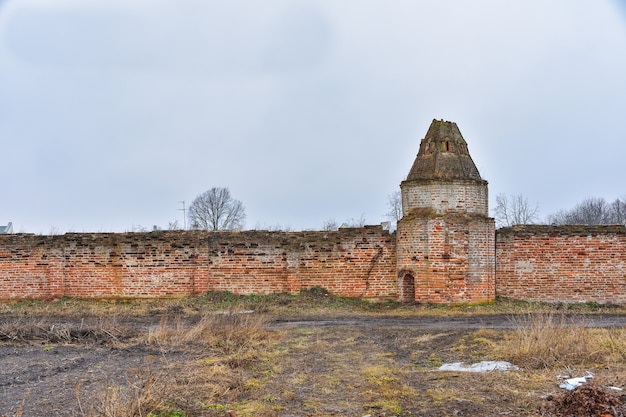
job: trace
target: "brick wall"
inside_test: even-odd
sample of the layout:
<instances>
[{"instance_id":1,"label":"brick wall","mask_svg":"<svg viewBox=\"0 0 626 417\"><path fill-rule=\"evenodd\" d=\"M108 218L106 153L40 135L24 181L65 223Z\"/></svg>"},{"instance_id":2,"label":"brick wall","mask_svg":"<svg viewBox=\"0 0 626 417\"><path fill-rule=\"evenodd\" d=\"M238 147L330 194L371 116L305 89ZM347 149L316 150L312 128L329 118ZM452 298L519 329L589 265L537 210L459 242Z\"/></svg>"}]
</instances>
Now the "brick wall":
<instances>
[{"instance_id":1,"label":"brick wall","mask_svg":"<svg viewBox=\"0 0 626 417\"><path fill-rule=\"evenodd\" d=\"M454 180L450 181L430 180L423 180L419 181L406 181L402 183L402 199L403 215L408 215L411 209L418 208L431 208L438 213L463 213L476 214L488 216L488 192L487 183L481 184L474 180Z\"/></svg>"},{"instance_id":2,"label":"brick wall","mask_svg":"<svg viewBox=\"0 0 626 417\"><path fill-rule=\"evenodd\" d=\"M180 231L116 234L67 234L58 236L0 235L0 298L128 297L180 296L226 290L241 294L296 293L305 288L321 286L338 295L394 299L398 297L398 271L410 271L414 276L415 300L427 302L477 302L493 298L494 293L501 296L528 301L626 303L626 226L519 226L501 229L494 233L492 224L476 218L459 216L438 216L430 214L407 229L405 219L399 223L397 234L390 234L379 227L369 227L328 232L184 232ZM497 258L495 279L488 267L493 256ZM396 238L410 243L396 246Z\"/></svg>"},{"instance_id":3,"label":"brick wall","mask_svg":"<svg viewBox=\"0 0 626 417\"><path fill-rule=\"evenodd\" d=\"M516 226L498 230L496 235L497 283L496 291L498 295L510 298L530 301L571 302L626 303L626 226Z\"/></svg>"},{"instance_id":4,"label":"brick wall","mask_svg":"<svg viewBox=\"0 0 626 417\"><path fill-rule=\"evenodd\" d=\"M495 298L494 220L485 217L459 214L455 215L437 215L419 214L414 212L413 215L404 218L398 224L397 236L398 240L397 251L399 278L404 279L403 275L410 274L414 281L414 300L421 302L450 303L473 303L490 301ZM410 298L405 294L400 294L404 301Z\"/></svg>"},{"instance_id":5,"label":"brick wall","mask_svg":"<svg viewBox=\"0 0 626 417\"><path fill-rule=\"evenodd\" d=\"M143 233L107 234L68 234L56 236L16 235L0 235L0 299L27 298L86 297L138 297L181 296L211 291L229 291L240 294L296 293L305 288L321 286L338 295L372 298L397 298L397 287L395 276L395 236L379 227L367 227L333 232L200 232L166 231Z\"/></svg>"}]
</instances>

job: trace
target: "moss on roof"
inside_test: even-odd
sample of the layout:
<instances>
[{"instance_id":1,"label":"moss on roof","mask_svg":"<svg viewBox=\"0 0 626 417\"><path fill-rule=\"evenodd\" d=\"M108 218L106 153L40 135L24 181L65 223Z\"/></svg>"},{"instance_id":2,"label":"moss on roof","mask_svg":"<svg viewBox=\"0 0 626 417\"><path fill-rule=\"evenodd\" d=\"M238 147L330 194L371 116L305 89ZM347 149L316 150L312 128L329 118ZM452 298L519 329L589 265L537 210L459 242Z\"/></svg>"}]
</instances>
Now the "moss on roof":
<instances>
[{"instance_id":1,"label":"moss on roof","mask_svg":"<svg viewBox=\"0 0 626 417\"><path fill-rule=\"evenodd\" d=\"M469 153L467 144L455 123L441 120L433 120L426 135L421 142L418 154L408 176L406 181L439 180L472 180L484 182Z\"/></svg>"}]
</instances>

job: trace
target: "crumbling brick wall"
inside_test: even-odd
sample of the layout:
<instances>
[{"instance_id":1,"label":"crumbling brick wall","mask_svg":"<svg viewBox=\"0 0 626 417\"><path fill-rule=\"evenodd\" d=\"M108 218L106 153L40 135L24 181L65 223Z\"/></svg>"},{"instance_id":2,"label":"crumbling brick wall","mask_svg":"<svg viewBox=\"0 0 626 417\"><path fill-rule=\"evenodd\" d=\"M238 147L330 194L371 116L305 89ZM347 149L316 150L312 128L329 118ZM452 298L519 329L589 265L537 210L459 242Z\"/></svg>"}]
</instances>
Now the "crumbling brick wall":
<instances>
[{"instance_id":1,"label":"crumbling brick wall","mask_svg":"<svg viewBox=\"0 0 626 417\"><path fill-rule=\"evenodd\" d=\"M467 302L489 299L492 292L488 287L470 285L476 278L463 269L442 289L439 282L424 280L419 268L427 266L436 272L446 259L432 258L433 248L422 247L425 241L437 246L437 240L419 232L403 237L413 242L414 250L403 246L400 263L396 263L396 234L390 234L379 227L366 227L332 232L268 232L262 231L222 232L167 231L144 233L107 234L69 234L54 236L19 234L0 236L0 299L77 297L90 298L125 298L183 296L215 291L229 291L240 294L296 293L303 289L319 286L341 296L387 299L398 299L398 268L408 268L415 276L415 300L426 302L450 302L447 292L464 294ZM626 226L516 226L497 230L496 235L496 267L495 294L508 298L532 301L626 303ZM457 229L448 242L467 251L453 257L490 253L479 248L493 241L487 237L467 240L471 230ZM444 248L435 252L443 254L453 253ZM488 276L485 283L494 282Z\"/></svg>"},{"instance_id":2,"label":"crumbling brick wall","mask_svg":"<svg viewBox=\"0 0 626 417\"><path fill-rule=\"evenodd\" d=\"M626 303L626 226L534 226L516 226L497 230L496 238L496 291L499 296L528 301Z\"/></svg>"},{"instance_id":3,"label":"crumbling brick wall","mask_svg":"<svg viewBox=\"0 0 626 417\"><path fill-rule=\"evenodd\" d=\"M321 286L338 295L371 298L397 298L397 284L395 278L395 236L378 226L326 232L275 232L257 231L233 232L168 231L115 234L109 233L44 236L21 234L0 236L0 299L33 298L82 297L88 298L185 296L213 291L229 291L239 294L296 293L305 288Z\"/></svg>"},{"instance_id":4,"label":"crumbling brick wall","mask_svg":"<svg viewBox=\"0 0 626 417\"><path fill-rule=\"evenodd\" d=\"M462 214L441 216L425 213L421 215L415 214L406 217L398 223L397 235L399 242L397 250L398 267L400 275L408 273L414 278L414 297L408 297L406 293L401 295L404 300L412 298L419 302L450 303L476 303L493 301L495 297L494 221L483 216Z\"/></svg>"}]
</instances>

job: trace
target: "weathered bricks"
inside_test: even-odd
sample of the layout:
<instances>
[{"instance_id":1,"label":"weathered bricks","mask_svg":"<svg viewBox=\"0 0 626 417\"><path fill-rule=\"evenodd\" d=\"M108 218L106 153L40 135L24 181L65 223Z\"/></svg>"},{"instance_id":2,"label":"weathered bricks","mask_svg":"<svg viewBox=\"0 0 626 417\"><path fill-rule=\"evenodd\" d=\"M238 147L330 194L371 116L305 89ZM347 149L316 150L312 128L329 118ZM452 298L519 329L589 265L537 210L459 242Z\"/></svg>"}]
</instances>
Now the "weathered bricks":
<instances>
[{"instance_id":1,"label":"weathered bricks","mask_svg":"<svg viewBox=\"0 0 626 417\"><path fill-rule=\"evenodd\" d=\"M399 298L404 301L412 301L443 303L467 303L488 302L495 299L495 273L494 220L488 216L488 184L481 177L469 153L467 145L456 124L452 122L433 120L426 135L421 141L419 152L407 177L400 185L401 190L403 218L398 222L397 247Z\"/></svg>"},{"instance_id":2,"label":"weathered bricks","mask_svg":"<svg viewBox=\"0 0 626 417\"><path fill-rule=\"evenodd\" d=\"M345 229L335 232L185 232L181 231L119 234L68 234L60 236L42 236L18 234L0 236L0 295L1 299L76 297L92 298L184 296L212 291L229 291L242 294L296 293L305 288L321 286L338 295L395 299L399 297L398 273L403 265L416 269L414 291L416 300L425 302L478 301L490 298L495 284L495 293L500 296L528 301L626 303L626 226L518 226L498 230L495 234L484 222L445 216L445 221L435 215L423 219L407 229L401 222L397 233L390 234L379 227ZM476 265L488 265L495 248L496 276L488 276L488 269L469 270L465 260L473 257ZM397 249L396 238L401 238L409 244Z\"/></svg>"},{"instance_id":3,"label":"weathered bricks","mask_svg":"<svg viewBox=\"0 0 626 417\"><path fill-rule=\"evenodd\" d=\"M496 235L497 275L497 294L508 298L532 301L561 302L571 302L626 303L626 227L622 226L516 226L498 230Z\"/></svg>"},{"instance_id":4,"label":"weathered bricks","mask_svg":"<svg viewBox=\"0 0 626 417\"><path fill-rule=\"evenodd\" d=\"M406 301L413 299L420 302L449 303L476 303L490 301L495 298L495 269L494 225L492 219L477 216L457 214L459 215L434 215L422 217L406 218L398 223L397 237L398 241L397 254L399 277L401 281L407 278L407 274L414 279L414 295L401 293L400 298ZM400 282L400 288L404 291L412 291L411 287L406 287L406 283Z\"/></svg>"},{"instance_id":5,"label":"weathered bricks","mask_svg":"<svg viewBox=\"0 0 626 417\"><path fill-rule=\"evenodd\" d=\"M0 236L0 299L24 298L93 297L147 297L180 296L203 293L209 291L229 291L240 294L296 293L305 288L321 286L338 295L371 298L396 298L395 269L395 236L378 226L326 232L273 232L257 231L235 232L168 231L116 234L67 234L59 236L41 236L20 234Z\"/></svg>"}]
</instances>

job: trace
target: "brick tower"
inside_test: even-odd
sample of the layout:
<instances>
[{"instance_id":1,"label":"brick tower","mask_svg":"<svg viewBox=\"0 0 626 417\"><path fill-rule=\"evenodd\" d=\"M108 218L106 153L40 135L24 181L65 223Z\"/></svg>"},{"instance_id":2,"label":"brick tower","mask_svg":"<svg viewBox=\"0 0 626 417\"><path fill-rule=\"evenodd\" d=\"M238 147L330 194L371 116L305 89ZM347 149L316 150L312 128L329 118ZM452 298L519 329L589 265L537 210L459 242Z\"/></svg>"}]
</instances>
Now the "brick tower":
<instances>
[{"instance_id":1,"label":"brick tower","mask_svg":"<svg viewBox=\"0 0 626 417\"><path fill-rule=\"evenodd\" d=\"M469 153L467 144L454 122L433 120L426 135L422 140L416 159L406 179L401 184L403 218L398 222L397 235L397 259L399 300L440 303L474 303L490 301L495 298L495 221L488 216L488 182L482 179Z\"/></svg>"}]
</instances>

